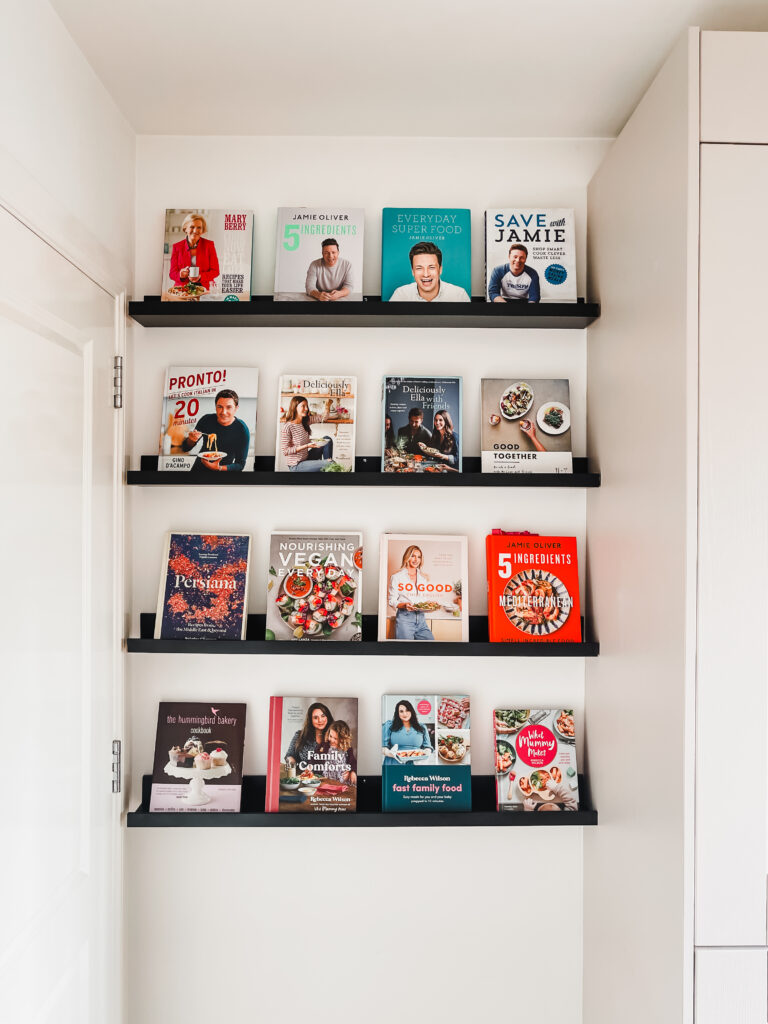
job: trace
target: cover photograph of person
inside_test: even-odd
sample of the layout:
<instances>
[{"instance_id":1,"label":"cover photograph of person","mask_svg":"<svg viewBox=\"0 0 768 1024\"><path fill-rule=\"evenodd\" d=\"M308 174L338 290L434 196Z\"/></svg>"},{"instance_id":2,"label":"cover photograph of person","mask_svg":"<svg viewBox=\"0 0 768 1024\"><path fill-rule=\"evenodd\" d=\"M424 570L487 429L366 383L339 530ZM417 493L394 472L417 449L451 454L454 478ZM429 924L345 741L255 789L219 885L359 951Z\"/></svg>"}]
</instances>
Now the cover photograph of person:
<instances>
[{"instance_id":1,"label":"cover photograph of person","mask_svg":"<svg viewBox=\"0 0 768 1024\"><path fill-rule=\"evenodd\" d=\"M385 377L383 384L383 396L382 472L462 472L461 448L462 379L458 377Z\"/></svg>"},{"instance_id":2,"label":"cover photograph of person","mask_svg":"<svg viewBox=\"0 0 768 1024\"><path fill-rule=\"evenodd\" d=\"M274 295L276 301L336 302L343 301L363 301L362 284L364 242L364 210L360 208L284 208L278 208L276 261Z\"/></svg>"},{"instance_id":3,"label":"cover photograph of person","mask_svg":"<svg viewBox=\"0 0 768 1024\"><path fill-rule=\"evenodd\" d=\"M469 302L471 293L471 230L470 211L466 209L432 208L384 208L382 215L382 276L381 293L382 301L404 302Z\"/></svg>"},{"instance_id":4,"label":"cover photograph of person","mask_svg":"<svg viewBox=\"0 0 768 1024\"><path fill-rule=\"evenodd\" d=\"M166 209L161 292L162 301L246 301L250 300L253 233L253 215L251 211L231 210Z\"/></svg>"},{"instance_id":5,"label":"cover photograph of person","mask_svg":"<svg viewBox=\"0 0 768 1024\"><path fill-rule=\"evenodd\" d=\"M410 756L403 753L414 751L413 763L434 765L436 761L435 732L435 710L434 697L411 696L407 698L396 695L384 695L382 699L382 747L383 765L390 766L402 764L402 760L389 756L394 747L398 753L410 761ZM417 710L420 706L422 710L421 716Z\"/></svg>"},{"instance_id":6,"label":"cover photograph of person","mask_svg":"<svg viewBox=\"0 0 768 1024\"><path fill-rule=\"evenodd\" d=\"M353 472L354 468L356 378L321 374L281 375L279 382L277 440L275 466L276 472Z\"/></svg>"}]
</instances>

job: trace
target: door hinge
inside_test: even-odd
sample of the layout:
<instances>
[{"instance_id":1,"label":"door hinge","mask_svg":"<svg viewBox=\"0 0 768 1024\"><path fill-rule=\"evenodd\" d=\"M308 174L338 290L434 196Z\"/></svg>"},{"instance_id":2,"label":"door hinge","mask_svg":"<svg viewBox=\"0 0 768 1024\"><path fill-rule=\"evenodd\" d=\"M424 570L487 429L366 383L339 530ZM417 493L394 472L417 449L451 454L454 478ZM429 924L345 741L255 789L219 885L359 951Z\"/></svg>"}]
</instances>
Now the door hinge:
<instances>
[{"instance_id":1,"label":"door hinge","mask_svg":"<svg viewBox=\"0 0 768 1024\"><path fill-rule=\"evenodd\" d=\"M113 404L115 409L120 409L123 405L123 357L117 355L114 360L113 387Z\"/></svg>"},{"instance_id":2,"label":"door hinge","mask_svg":"<svg viewBox=\"0 0 768 1024\"><path fill-rule=\"evenodd\" d=\"M112 745L112 793L121 793L121 740L113 740Z\"/></svg>"}]
</instances>

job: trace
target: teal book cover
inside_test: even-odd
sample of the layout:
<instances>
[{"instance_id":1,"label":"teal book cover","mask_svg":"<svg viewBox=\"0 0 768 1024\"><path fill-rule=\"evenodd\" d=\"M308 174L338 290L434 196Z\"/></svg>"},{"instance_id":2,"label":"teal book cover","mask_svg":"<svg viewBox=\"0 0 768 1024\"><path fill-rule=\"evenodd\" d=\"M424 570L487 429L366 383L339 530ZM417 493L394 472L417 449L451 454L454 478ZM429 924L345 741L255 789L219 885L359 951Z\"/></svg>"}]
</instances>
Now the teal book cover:
<instances>
[{"instance_id":1,"label":"teal book cover","mask_svg":"<svg viewBox=\"0 0 768 1024\"><path fill-rule=\"evenodd\" d=\"M384 208L382 215L382 301L414 301L469 302L471 294L471 221L469 209L442 208Z\"/></svg>"}]
</instances>

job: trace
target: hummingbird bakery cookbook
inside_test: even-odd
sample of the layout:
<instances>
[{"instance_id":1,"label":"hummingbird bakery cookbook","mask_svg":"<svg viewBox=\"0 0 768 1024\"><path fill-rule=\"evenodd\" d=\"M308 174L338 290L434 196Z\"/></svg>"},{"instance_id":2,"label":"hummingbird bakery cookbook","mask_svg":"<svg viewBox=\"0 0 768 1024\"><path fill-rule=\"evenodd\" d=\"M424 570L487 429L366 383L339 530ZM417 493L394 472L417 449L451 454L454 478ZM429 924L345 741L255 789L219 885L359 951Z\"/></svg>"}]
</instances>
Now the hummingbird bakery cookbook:
<instances>
[{"instance_id":1,"label":"hummingbird bakery cookbook","mask_svg":"<svg viewBox=\"0 0 768 1024\"><path fill-rule=\"evenodd\" d=\"M554 812L579 810L579 799L573 709L519 709L498 708L493 711L497 811Z\"/></svg>"}]
</instances>

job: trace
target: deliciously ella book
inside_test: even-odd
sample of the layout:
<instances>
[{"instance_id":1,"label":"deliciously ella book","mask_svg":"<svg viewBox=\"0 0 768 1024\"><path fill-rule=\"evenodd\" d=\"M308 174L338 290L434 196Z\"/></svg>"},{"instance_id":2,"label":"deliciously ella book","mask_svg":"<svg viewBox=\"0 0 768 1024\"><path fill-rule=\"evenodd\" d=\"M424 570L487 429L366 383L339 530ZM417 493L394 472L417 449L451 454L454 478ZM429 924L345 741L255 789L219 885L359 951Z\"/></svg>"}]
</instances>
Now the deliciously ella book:
<instances>
[{"instance_id":1,"label":"deliciously ella book","mask_svg":"<svg viewBox=\"0 0 768 1024\"><path fill-rule=\"evenodd\" d=\"M471 294L471 219L469 209L443 208L384 208L382 214L382 272L381 295L382 301L407 302L419 301L454 302L469 302Z\"/></svg>"},{"instance_id":2,"label":"deliciously ella book","mask_svg":"<svg viewBox=\"0 0 768 1024\"><path fill-rule=\"evenodd\" d=\"M383 811L471 811L470 699L468 695L384 695L382 699L382 805Z\"/></svg>"},{"instance_id":3,"label":"deliciously ella book","mask_svg":"<svg viewBox=\"0 0 768 1024\"><path fill-rule=\"evenodd\" d=\"M315 207L283 208L278 208L276 263L274 296L276 301L362 301L364 237L364 210L359 208Z\"/></svg>"},{"instance_id":4,"label":"deliciously ella book","mask_svg":"<svg viewBox=\"0 0 768 1024\"><path fill-rule=\"evenodd\" d=\"M351 697L298 697L272 696L270 700L265 812L330 813L351 812L357 810L358 699Z\"/></svg>"},{"instance_id":5,"label":"deliciously ella book","mask_svg":"<svg viewBox=\"0 0 768 1024\"><path fill-rule=\"evenodd\" d=\"M509 208L486 210L485 215L486 296L489 302L577 302L574 213L572 209L531 209Z\"/></svg>"},{"instance_id":6,"label":"deliciously ella book","mask_svg":"<svg viewBox=\"0 0 768 1024\"><path fill-rule=\"evenodd\" d=\"M256 427L259 371L252 367L212 366L198 367L172 366L166 372L161 418L158 470L192 472L206 475L216 472L237 472L253 469Z\"/></svg>"},{"instance_id":7,"label":"deliciously ella book","mask_svg":"<svg viewBox=\"0 0 768 1024\"><path fill-rule=\"evenodd\" d=\"M150 803L150 812L176 812L195 811L218 812L240 812L241 804L246 707L244 703L217 703L161 702L159 707Z\"/></svg>"},{"instance_id":8,"label":"deliciously ella book","mask_svg":"<svg viewBox=\"0 0 768 1024\"><path fill-rule=\"evenodd\" d=\"M565 379L482 379L481 384L481 468L483 473L572 473L571 427L569 381Z\"/></svg>"},{"instance_id":9,"label":"deliciously ella book","mask_svg":"<svg viewBox=\"0 0 768 1024\"><path fill-rule=\"evenodd\" d=\"M509 533L495 529L486 539L489 638L491 642L582 642L576 538L571 537L556 537Z\"/></svg>"},{"instance_id":10,"label":"deliciously ella book","mask_svg":"<svg viewBox=\"0 0 768 1024\"><path fill-rule=\"evenodd\" d=\"M253 233L253 212L244 210L166 209L161 292L162 301L249 301L251 292Z\"/></svg>"},{"instance_id":11,"label":"deliciously ella book","mask_svg":"<svg viewBox=\"0 0 768 1024\"><path fill-rule=\"evenodd\" d=\"M576 760L574 714L572 709L518 709L498 708L493 710L497 811L549 812L576 811L579 807L578 779Z\"/></svg>"},{"instance_id":12,"label":"deliciously ella book","mask_svg":"<svg viewBox=\"0 0 768 1024\"><path fill-rule=\"evenodd\" d=\"M250 536L241 534L212 534L171 532L167 536L163 558L154 633L155 639L230 640L245 639L247 623L247 604L250 546Z\"/></svg>"},{"instance_id":13,"label":"deliciously ella book","mask_svg":"<svg viewBox=\"0 0 768 1024\"><path fill-rule=\"evenodd\" d=\"M276 472L354 472L357 380L355 376L335 376L319 373L282 375L279 380L277 436L275 466Z\"/></svg>"},{"instance_id":14,"label":"deliciously ella book","mask_svg":"<svg viewBox=\"0 0 768 1024\"><path fill-rule=\"evenodd\" d=\"M422 472L439 473L462 472L462 377L385 377L383 381L382 424L382 471L402 473Z\"/></svg>"}]
</instances>

